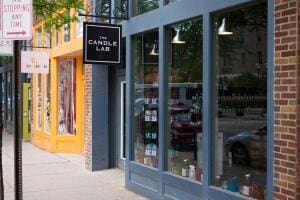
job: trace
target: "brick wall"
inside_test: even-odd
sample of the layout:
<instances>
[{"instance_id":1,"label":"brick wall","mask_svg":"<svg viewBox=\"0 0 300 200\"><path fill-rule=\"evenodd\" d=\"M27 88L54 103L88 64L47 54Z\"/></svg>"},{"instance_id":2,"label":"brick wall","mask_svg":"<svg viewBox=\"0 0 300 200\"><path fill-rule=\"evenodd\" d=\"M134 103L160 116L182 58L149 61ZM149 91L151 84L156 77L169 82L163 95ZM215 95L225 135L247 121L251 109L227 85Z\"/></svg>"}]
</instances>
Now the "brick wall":
<instances>
[{"instance_id":1,"label":"brick wall","mask_svg":"<svg viewBox=\"0 0 300 200\"><path fill-rule=\"evenodd\" d=\"M92 168L90 167L92 163L92 66L90 65L85 65L85 149L85 165L87 169L88 169Z\"/></svg>"},{"instance_id":2,"label":"brick wall","mask_svg":"<svg viewBox=\"0 0 300 200\"><path fill-rule=\"evenodd\" d=\"M300 55L299 50L299 16L300 8L299 10L300 0L275 0L275 78L274 82L275 113L274 138L274 199L291 200L300 199L300 159L299 155L300 151L300 138L297 133L300 133L300 106L299 108L300 102L299 97L300 93L299 80L300 75L299 62Z\"/></svg>"},{"instance_id":3,"label":"brick wall","mask_svg":"<svg viewBox=\"0 0 300 200\"><path fill-rule=\"evenodd\" d=\"M85 65L85 135L85 145L84 149L85 159L85 166L87 169L91 169L92 159L92 66L90 65ZM92 0L85 0L85 5L86 13L92 13Z\"/></svg>"}]
</instances>

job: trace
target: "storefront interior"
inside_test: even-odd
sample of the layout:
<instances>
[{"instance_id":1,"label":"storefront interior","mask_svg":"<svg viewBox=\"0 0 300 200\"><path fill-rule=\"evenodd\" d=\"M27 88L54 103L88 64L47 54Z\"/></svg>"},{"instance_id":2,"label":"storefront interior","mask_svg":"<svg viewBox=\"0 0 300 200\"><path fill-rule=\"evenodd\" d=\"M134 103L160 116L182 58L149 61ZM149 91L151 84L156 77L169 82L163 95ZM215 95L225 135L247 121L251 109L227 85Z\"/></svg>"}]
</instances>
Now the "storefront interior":
<instances>
[{"instance_id":1,"label":"storefront interior","mask_svg":"<svg viewBox=\"0 0 300 200\"><path fill-rule=\"evenodd\" d=\"M270 137L268 129L272 115L268 114L271 105L266 104L270 91L270 71L272 67L268 53L270 44L268 36L269 10L267 1L229 1L222 4L214 5L215 1L201 6L193 6L192 2L171 1L164 5L157 1L153 1L147 6L144 1L137 0L133 10L135 17L125 24L127 59L126 68L128 101L127 114L128 124L127 153L126 186L135 191L160 199L166 198L175 199L196 199L208 197L214 199L242 199L250 197L257 199L266 199L273 192L269 190L271 177L266 176L271 164L268 160L268 147ZM153 22L141 25L153 16ZM163 20L156 22L155 15L159 15ZM176 16L167 14L178 12L182 12ZM188 12L181 7L191 8Z\"/></svg>"}]
</instances>

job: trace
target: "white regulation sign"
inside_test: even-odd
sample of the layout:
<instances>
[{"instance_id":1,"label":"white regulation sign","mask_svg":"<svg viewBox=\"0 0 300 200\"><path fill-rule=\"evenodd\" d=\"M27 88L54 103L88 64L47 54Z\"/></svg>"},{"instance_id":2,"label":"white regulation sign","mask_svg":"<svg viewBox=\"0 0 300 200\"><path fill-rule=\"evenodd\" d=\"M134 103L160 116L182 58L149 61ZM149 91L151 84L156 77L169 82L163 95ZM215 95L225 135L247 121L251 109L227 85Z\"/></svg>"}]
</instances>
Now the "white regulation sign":
<instances>
[{"instance_id":1,"label":"white regulation sign","mask_svg":"<svg viewBox=\"0 0 300 200\"><path fill-rule=\"evenodd\" d=\"M0 38L0 56L12 56L13 54L13 42L9 40L1 40Z\"/></svg>"},{"instance_id":2,"label":"white regulation sign","mask_svg":"<svg viewBox=\"0 0 300 200\"><path fill-rule=\"evenodd\" d=\"M1 5L2 26L1 24L2 32L2 39L15 40L28 40L32 38L32 30L33 26L32 23L32 0L2 0Z\"/></svg>"}]
</instances>

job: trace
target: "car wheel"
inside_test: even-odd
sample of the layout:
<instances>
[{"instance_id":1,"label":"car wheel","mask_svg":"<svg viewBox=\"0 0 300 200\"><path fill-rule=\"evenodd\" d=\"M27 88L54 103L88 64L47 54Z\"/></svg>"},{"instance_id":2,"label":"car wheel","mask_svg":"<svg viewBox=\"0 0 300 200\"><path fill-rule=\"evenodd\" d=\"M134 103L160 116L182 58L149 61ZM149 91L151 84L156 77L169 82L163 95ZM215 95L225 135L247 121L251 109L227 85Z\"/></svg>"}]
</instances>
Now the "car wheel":
<instances>
[{"instance_id":1,"label":"car wheel","mask_svg":"<svg viewBox=\"0 0 300 200\"><path fill-rule=\"evenodd\" d=\"M246 149L243 145L239 144L236 144L231 147L232 156L232 160L233 164L246 166L250 166L250 162L249 155Z\"/></svg>"}]
</instances>

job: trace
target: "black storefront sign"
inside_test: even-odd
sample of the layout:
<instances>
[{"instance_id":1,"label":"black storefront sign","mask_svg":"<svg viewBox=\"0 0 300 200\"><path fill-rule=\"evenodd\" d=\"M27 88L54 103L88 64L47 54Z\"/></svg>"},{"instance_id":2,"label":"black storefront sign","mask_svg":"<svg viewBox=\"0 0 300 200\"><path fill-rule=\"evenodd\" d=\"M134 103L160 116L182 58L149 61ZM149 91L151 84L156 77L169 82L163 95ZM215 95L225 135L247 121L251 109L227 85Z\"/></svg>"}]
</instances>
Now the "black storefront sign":
<instances>
[{"instance_id":1,"label":"black storefront sign","mask_svg":"<svg viewBox=\"0 0 300 200\"><path fill-rule=\"evenodd\" d=\"M121 64L121 26L117 25L105 24L86 22L84 22L83 46L83 56L84 54L83 63L86 64Z\"/></svg>"}]
</instances>

